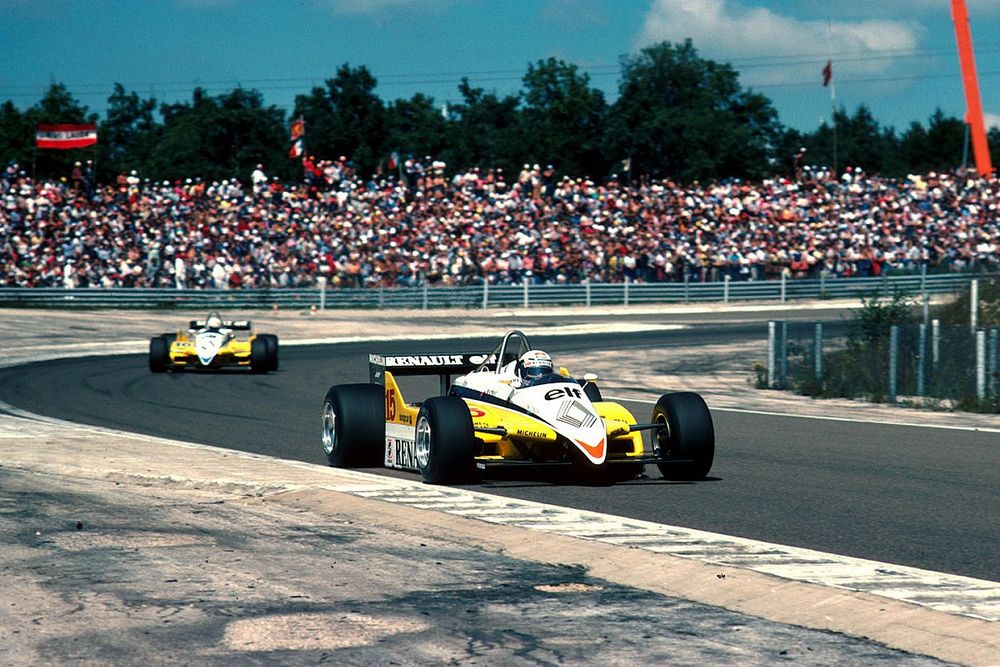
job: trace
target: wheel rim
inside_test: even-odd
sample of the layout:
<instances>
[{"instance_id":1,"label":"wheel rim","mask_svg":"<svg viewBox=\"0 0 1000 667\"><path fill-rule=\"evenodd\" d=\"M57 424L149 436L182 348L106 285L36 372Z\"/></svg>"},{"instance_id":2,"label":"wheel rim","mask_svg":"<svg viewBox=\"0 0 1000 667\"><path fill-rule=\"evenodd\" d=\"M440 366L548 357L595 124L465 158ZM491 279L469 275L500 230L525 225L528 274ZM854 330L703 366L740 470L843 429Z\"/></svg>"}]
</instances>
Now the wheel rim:
<instances>
[{"instance_id":1,"label":"wheel rim","mask_svg":"<svg viewBox=\"0 0 1000 667\"><path fill-rule=\"evenodd\" d=\"M419 468L423 469L427 467L430 455L431 439L431 427L426 415L420 415L416 424L415 443L416 457Z\"/></svg>"},{"instance_id":2,"label":"wheel rim","mask_svg":"<svg viewBox=\"0 0 1000 667\"><path fill-rule=\"evenodd\" d=\"M657 450L661 456L670 450L670 434L669 423L665 415L661 414L654 419L654 423L662 425L662 427L655 429L655 442Z\"/></svg>"},{"instance_id":3,"label":"wheel rim","mask_svg":"<svg viewBox=\"0 0 1000 667\"><path fill-rule=\"evenodd\" d=\"M332 405L329 401L324 404L323 418L322 445L326 455L330 455L336 447L337 442L336 429L336 414Z\"/></svg>"}]
</instances>

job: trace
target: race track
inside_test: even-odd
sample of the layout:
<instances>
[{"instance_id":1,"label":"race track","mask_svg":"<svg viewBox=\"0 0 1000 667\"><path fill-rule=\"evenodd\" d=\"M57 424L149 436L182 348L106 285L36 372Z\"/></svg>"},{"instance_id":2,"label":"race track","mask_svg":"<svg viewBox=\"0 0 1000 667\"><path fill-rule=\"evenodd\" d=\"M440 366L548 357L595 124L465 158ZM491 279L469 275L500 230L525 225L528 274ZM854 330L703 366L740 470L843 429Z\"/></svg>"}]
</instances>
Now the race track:
<instances>
[{"instance_id":1,"label":"race track","mask_svg":"<svg viewBox=\"0 0 1000 667\"><path fill-rule=\"evenodd\" d=\"M538 476L486 481L479 487L486 492L905 565L996 581L1000 572L995 526L1000 525L1000 504L996 492L995 471L1000 465L999 437L992 433L762 415L714 409L718 455L709 480L692 484L666 483L650 465L647 478L606 488L563 484ZM259 376L236 372L214 375L190 373L155 375L148 372L145 355L59 360L0 370L0 400L26 410L63 419L321 464L326 463L318 442L321 399L330 384L367 381L367 343L332 346L283 347L280 372ZM748 334L740 325L613 336L535 337L534 342L558 359L572 359L574 352L597 349L645 350L741 339ZM388 351L418 352L489 349L493 340L390 345ZM626 402L642 422L652 406ZM412 390L432 392L437 381L429 381Z\"/></svg>"}]
</instances>

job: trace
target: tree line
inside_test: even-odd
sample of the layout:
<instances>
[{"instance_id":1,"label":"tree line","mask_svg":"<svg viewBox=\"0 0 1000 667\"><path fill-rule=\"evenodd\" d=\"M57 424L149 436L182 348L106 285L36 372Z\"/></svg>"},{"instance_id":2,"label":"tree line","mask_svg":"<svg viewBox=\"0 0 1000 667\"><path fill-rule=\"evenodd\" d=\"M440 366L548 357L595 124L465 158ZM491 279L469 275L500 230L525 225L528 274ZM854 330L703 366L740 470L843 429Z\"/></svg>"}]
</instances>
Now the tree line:
<instances>
[{"instance_id":1,"label":"tree line","mask_svg":"<svg viewBox=\"0 0 1000 667\"><path fill-rule=\"evenodd\" d=\"M794 175L803 165L856 166L889 176L953 169L961 163L965 144L965 123L938 110L924 123L915 120L903 131L881 125L864 104L852 112L840 107L812 133L784 127L770 99L740 85L738 72L729 64L701 58L690 40L680 44L661 43L620 59L619 97L611 104L577 66L552 57L528 65L518 93L502 95L475 86L463 77L458 87L460 101L443 108L422 92L386 103L376 94L377 80L365 66L341 65L333 77L296 98L291 116L265 101L259 91L239 87L217 96L195 87L189 102L159 103L115 84L103 119L78 102L64 84L53 83L38 103L22 112L9 100L0 105L0 158L32 167L39 178L65 176L80 157L95 158L100 181L134 169L147 178L175 180L196 176L211 180L235 177L246 178L257 163L265 163L268 173L288 179L301 176L301 164L288 158L290 119L304 118L306 152L322 160L347 155L361 175L370 175L385 169L390 155L432 157L457 170L476 166L518 171L523 163L552 163L560 174L602 178L613 172L673 178L683 182L729 178L759 179L773 175ZM89 123L98 125L99 144L94 150L42 151L35 149L35 127L40 123ZM988 136L994 163L1000 163L1000 131L993 127Z\"/></svg>"}]
</instances>

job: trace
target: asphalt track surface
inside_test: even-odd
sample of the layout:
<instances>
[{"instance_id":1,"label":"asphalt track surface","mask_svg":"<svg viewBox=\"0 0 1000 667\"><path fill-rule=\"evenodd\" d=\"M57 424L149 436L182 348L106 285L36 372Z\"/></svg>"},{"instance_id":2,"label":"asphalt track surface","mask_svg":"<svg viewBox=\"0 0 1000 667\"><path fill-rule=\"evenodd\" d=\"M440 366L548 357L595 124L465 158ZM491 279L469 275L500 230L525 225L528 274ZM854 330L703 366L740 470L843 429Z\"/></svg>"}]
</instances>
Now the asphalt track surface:
<instances>
[{"instance_id":1,"label":"asphalt track surface","mask_svg":"<svg viewBox=\"0 0 1000 667\"><path fill-rule=\"evenodd\" d=\"M490 493L991 580L1000 578L1000 556L996 533L1000 518L995 472L1000 466L1000 438L994 433L775 416L716 410L717 454L710 478L699 483L672 483L661 480L654 466L647 466L645 478L609 487L585 486L536 474L488 480L475 487ZM367 381L368 343L282 348L281 371L261 376L239 372L150 374L144 355L55 360L0 370L0 400L20 408L62 419L321 464L326 462L319 444L320 404L330 384ZM534 337L532 342L560 359L572 359L573 353L598 349L644 350L741 340L761 331L758 323L615 336ZM392 344L376 351L413 353L489 349L494 340ZM436 379L402 386L409 400L436 390ZM642 422L652 406L625 402ZM380 474L410 475L393 471L372 470Z\"/></svg>"}]
</instances>

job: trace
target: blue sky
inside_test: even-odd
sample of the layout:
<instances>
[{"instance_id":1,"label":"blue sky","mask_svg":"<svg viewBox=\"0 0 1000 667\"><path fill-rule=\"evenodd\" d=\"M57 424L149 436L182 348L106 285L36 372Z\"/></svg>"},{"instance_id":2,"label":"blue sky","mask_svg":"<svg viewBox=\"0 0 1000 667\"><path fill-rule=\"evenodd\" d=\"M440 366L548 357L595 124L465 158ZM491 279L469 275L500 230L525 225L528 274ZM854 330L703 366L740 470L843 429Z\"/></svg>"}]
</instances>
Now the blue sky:
<instances>
[{"instance_id":1,"label":"blue sky","mask_svg":"<svg viewBox=\"0 0 1000 667\"><path fill-rule=\"evenodd\" d=\"M159 101L187 100L196 84L215 94L240 85L261 91L266 102L291 111L294 96L322 83L342 64L366 65L379 81L377 92L386 102L424 91L441 104L458 99L457 82L465 75L473 85L502 94L516 92L528 63L553 56L578 65L612 102L616 97L620 57L662 40L677 42L691 36L701 56L734 64L742 84L770 97L785 125L809 131L831 115L830 91L821 86L821 68L829 57L833 62L836 103L853 112L859 104L867 104L879 122L903 130L914 120L925 122L936 108L961 119L965 110L949 0L881 0L868 2L820 0L21 0L0 0L0 43L4 45L0 71L0 100L11 100L22 110L34 104L51 81L64 83L79 100L102 115L114 82ZM968 0L987 125L1000 125L1000 0Z\"/></svg>"}]
</instances>

